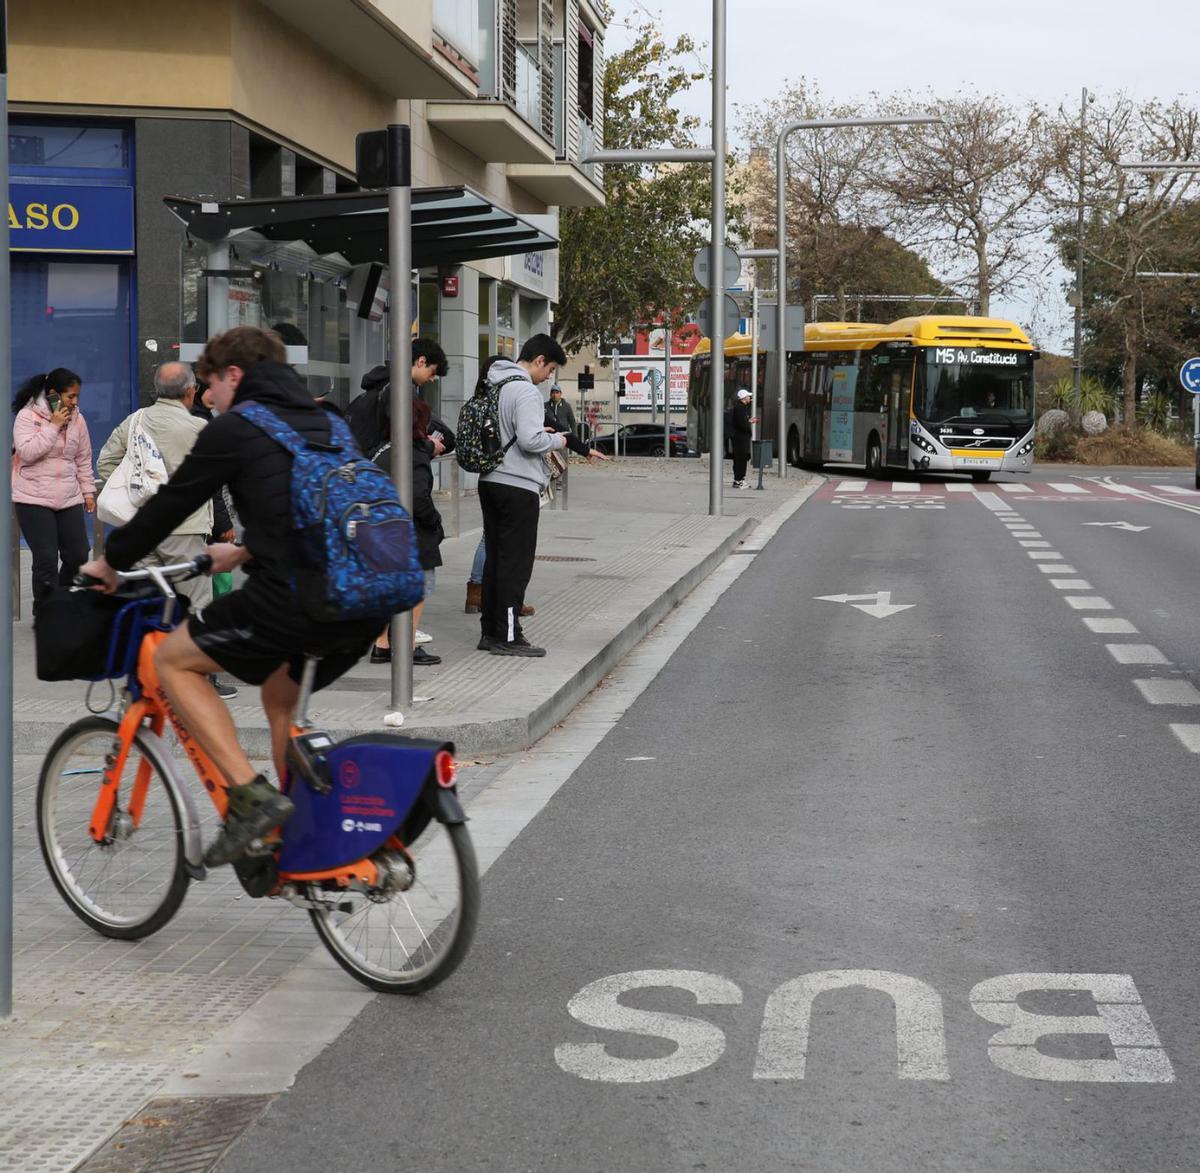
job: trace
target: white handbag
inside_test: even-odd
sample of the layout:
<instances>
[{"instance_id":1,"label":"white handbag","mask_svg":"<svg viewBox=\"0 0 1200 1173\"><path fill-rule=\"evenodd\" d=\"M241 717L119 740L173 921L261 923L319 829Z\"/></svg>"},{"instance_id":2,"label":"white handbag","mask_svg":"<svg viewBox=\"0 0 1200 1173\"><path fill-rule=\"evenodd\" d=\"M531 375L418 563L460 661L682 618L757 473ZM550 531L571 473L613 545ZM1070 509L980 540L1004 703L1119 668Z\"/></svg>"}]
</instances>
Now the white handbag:
<instances>
[{"instance_id":1,"label":"white handbag","mask_svg":"<svg viewBox=\"0 0 1200 1173\"><path fill-rule=\"evenodd\" d=\"M132 519L140 507L156 493L169 479L165 463L156 445L141 423L142 412L138 411L130 422L126 452L119 465L104 485L97 498L97 514L102 522L112 525L124 525Z\"/></svg>"}]
</instances>

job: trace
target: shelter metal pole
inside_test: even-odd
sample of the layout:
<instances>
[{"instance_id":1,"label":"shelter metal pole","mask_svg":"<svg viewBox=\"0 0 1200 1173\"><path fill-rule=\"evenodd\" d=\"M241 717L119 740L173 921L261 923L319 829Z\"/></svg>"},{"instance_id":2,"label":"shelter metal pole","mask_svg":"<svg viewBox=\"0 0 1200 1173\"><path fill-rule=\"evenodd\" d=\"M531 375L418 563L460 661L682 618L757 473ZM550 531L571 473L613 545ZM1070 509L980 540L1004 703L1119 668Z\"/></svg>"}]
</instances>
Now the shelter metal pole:
<instances>
[{"instance_id":1,"label":"shelter metal pole","mask_svg":"<svg viewBox=\"0 0 1200 1173\"><path fill-rule=\"evenodd\" d=\"M725 386L724 355L725 329L724 312L723 255L725 232L725 157L726 143L725 120L726 82L726 0L713 0L712 95L712 186L710 278L711 343L710 448L710 474L709 515L720 516L723 510L723 483Z\"/></svg>"},{"instance_id":2,"label":"shelter metal pole","mask_svg":"<svg viewBox=\"0 0 1200 1173\"><path fill-rule=\"evenodd\" d=\"M671 392L673 327L671 315L669 311L664 317L664 382L663 386L664 410L664 452L665 458L670 459L671 455Z\"/></svg>"},{"instance_id":3,"label":"shelter metal pole","mask_svg":"<svg viewBox=\"0 0 1200 1173\"><path fill-rule=\"evenodd\" d=\"M751 325L751 408L752 420L758 419L758 346L759 342L758 301L758 287L756 282L752 290ZM760 424L752 422L752 439L761 439Z\"/></svg>"},{"instance_id":4,"label":"shelter metal pole","mask_svg":"<svg viewBox=\"0 0 1200 1173\"><path fill-rule=\"evenodd\" d=\"M412 258L411 227L411 133L408 125L392 124L388 126L389 281L390 385L390 434L393 478L402 505L411 514L413 506L412 451L412 397L411 280ZM390 630L391 658L391 710L401 712L412 704L413 640L412 614L408 610L393 617Z\"/></svg>"},{"instance_id":5,"label":"shelter metal pole","mask_svg":"<svg viewBox=\"0 0 1200 1173\"><path fill-rule=\"evenodd\" d=\"M15 764L13 757L13 642L11 634L0 654L0 770L4 771L0 779L0 1019L12 1014L13 966L14 943L13 936L14 827L13 796ZM7 404L11 400L10 347L10 275L8 222L6 217L0 229L0 403ZM9 167L7 101L7 2L0 0L0 180L7 192ZM3 488L0 498L0 550L9 550L12 538L11 478L2 476ZM11 613L14 587L13 576L0 574L0 617Z\"/></svg>"}]
</instances>

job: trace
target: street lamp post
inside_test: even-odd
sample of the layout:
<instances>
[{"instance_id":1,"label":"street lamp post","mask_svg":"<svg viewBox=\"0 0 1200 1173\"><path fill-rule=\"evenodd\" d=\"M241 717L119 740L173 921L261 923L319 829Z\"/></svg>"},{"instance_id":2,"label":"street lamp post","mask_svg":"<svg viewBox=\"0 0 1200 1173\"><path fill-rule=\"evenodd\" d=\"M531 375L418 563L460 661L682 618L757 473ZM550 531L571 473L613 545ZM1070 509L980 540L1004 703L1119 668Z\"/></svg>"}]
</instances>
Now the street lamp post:
<instances>
[{"instance_id":1,"label":"street lamp post","mask_svg":"<svg viewBox=\"0 0 1200 1173\"><path fill-rule=\"evenodd\" d=\"M1073 389L1073 401L1075 420L1079 420L1081 404L1083 277L1084 255L1085 205L1084 196L1086 153L1086 139L1085 134L1087 106L1093 99L1085 86L1081 94L1077 203L1077 254L1075 287L1073 292L1074 308Z\"/></svg>"}]
</instances>

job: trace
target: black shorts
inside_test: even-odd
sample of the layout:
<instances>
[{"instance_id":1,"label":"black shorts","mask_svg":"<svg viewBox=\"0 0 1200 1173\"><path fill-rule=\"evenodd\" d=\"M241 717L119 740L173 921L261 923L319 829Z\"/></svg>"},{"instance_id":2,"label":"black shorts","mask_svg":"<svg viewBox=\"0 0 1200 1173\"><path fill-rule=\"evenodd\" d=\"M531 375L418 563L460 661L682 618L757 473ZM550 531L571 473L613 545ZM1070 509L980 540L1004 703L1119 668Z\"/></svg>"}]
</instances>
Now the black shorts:
<instances>
[{"instance_id":1,"label":"black shorts","mask_svg":"<svg viewBox=\"0 0 1200 1173\"><path fill-rule=\"evenodd\" d=\"M260 685L285 663L293 680L300 681L306 655L322 656L316 672L315 689L321 689L340 677L362 658L386 624L387 619L358 620L339 623L318 623L307 618L288 591L264 591L251 585L211 601L199 615L188 619L188 630L196 645L227 673L248 684Z\"/></svg>"}]
</instances>

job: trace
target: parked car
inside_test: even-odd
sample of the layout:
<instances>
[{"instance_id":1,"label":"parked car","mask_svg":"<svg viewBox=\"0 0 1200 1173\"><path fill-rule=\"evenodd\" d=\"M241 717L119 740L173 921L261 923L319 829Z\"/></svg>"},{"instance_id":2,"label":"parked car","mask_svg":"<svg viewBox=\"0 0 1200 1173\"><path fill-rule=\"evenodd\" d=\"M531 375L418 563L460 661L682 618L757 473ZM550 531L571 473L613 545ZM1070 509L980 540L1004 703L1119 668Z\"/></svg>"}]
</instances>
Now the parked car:
<instances>
[{"instance_id":1,"label":"parked car","mask_svg":"<svg viewBox=\"0 0 1200 1173\"><path fill-rule=\"evenodd\" d=\"M663 424L640 423L621 426L618 433L620 440L619 455L663 457L666 453ZM671 456L676 457L688 455L687 432L685 425L671 425ZM595 436L591 442L593 447L608 455L614 454L614 441L617 437L612 433Z\"/></svg>"}]
</instances>

